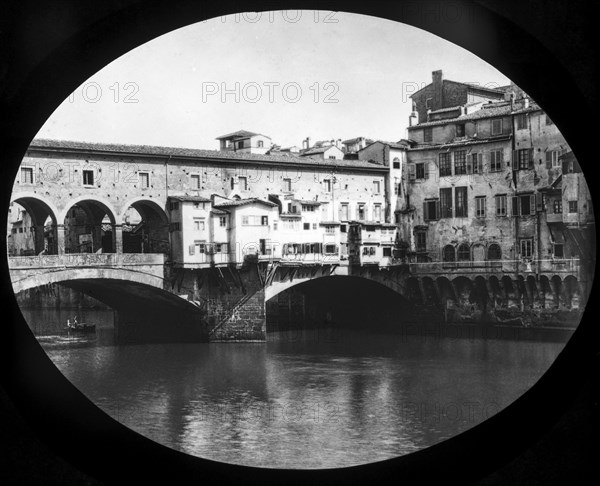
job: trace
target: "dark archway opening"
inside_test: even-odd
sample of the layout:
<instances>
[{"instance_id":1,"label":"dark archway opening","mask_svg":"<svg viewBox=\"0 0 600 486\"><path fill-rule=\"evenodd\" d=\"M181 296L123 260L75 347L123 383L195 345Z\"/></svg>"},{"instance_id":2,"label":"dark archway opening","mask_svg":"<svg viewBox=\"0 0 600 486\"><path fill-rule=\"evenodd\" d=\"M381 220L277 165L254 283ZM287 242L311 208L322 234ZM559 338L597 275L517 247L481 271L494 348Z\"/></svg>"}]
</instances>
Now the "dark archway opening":
<instances>
[{"instance_id":1,"label":"dark archway opening","mask_svg":"<svg viewBox=\"0 0 600 486\"><path fill-rule=\"evenodd\" d=\"M49 207L43 201L29 197L15 199L10 205L7 224L7 246L8 256L30 256L42 254L58 254L56 228L56 216Z\"/></svg>"},{"instance_id":2,"label":"dark archway opening","mask_svg":"<svg viewBox=\"0 0 600 486\"><path fill-rule=\"evenodd\" d=\"M402 325L414 319L414 307L409 301L385 286L373 281L358 277L333 276L311 280L297 285L271 298L266 304L266 323L267 333L292 330L313 329L346 329L382 331L399 331Z\"/></svg>"},{"instance_id":3,"label":"dark archway opening","mask_svg":"<svg viewBox=\"0 0 600 486\"><path fill-rule=\"evenodd\" d=\"M159 205L152 201L137 201L130 206L126 212L122 226L123 234L123 253L159 253L170 254L170 249L168 223L168 218L164 211Z\"/></svg>"},{"instance_id":4,"label":"dark archway opening","mask_svg":"<svg viewBox=\"0 0 600 486\"><path fill-rule=\"evenodd\" d=\"M89 200L81 201L69 208L64 221L65 239L64 237L65 253L112 253L116 252L115 228L115 219L110 210L103 204L97 201Z\"/></svg>"}]
</instances>

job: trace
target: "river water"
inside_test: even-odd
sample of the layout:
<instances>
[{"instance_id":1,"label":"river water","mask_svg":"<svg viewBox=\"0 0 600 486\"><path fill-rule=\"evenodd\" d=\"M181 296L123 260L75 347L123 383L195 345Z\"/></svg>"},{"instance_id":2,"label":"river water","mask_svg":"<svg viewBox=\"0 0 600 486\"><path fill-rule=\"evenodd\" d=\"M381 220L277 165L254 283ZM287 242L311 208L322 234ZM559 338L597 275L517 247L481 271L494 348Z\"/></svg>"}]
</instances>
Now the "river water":
<instances>
[{"instance_id":1,"label":"river water","mask_svg":"<svg viewBox=\"0 0 600 486\"><path fill-rule=\"evenodd\" d=\"M475 426L515 400L540 378L562 349L565 343L490 339L453 338L430 335L408 335L350 330L322 330L271 333L267 343L222 343L130 345L114 345L111 312L89 311L78 319L98 324L97 335L70 337L61 332L68 314L26 310L22 311L49 356L62 373L102 410L132 429L157 442L186 453L223 462L264 467L293 468L316 468L350 466L391 458L425 448Z\"/></svg>"}]
</instances>

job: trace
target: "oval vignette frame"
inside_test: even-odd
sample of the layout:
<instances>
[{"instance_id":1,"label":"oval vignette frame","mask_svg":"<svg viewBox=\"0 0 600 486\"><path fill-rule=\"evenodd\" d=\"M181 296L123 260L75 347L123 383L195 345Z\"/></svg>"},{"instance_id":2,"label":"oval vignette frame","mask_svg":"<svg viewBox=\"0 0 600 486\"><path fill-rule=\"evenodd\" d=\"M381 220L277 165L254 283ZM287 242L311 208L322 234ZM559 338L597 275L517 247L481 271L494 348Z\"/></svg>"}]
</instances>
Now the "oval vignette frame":
<instances>
[{"instance_id":1,"label":"oval vignette frame","mask_svg":"<svg viewBox=\"0 0 600 486\"><path fill-rule=\"evenodd\" d=\"M24 418L53 452L92 477L106 482L179 481L234 482L265 484L302 484L317 480L327 484L354 484L400 480L408 483L437 481L470 482L490 474L530 447L561 418L597 368L598 332L593 325L595 281L582 321L551 368L525 394L495 416L472 429L426 449L395 459L348 468L321 470L283 470L255 468L215 462L181 453L147 439L103 413L58 371L37 342L20 313L10 284L6 258L2 258L4 301L10 306L12 320L1 343L3 385ZM13 55L0 75L3 106L2 143L10 169L5 173L2 205L7 206L16 171L31 139L51 113L82 82L120 55L164 33L205 19L238 12L240 5L232 2L215 6L188 0L175 3L159 0L136 4L135 0L81 6L75 2L63 1L30 9L27 1L12 9L13 21L7 35L27 32L22 38L15 34L21 45L12 44ZM449 2L440 1L406 1L393 6L374 7L337 1L275 4L247 2L243 11L301 9L338 10L399 21L430 32L469 50L516 82L548 112L577 155L590 182L591 168L584 155L592 154L592 124L578 123L589 104L569 72L537 38L489 8L460 0L451 3L466 14L452 21L437 15ZM62 18L78 20L63 23L61 33L52 31ZM561 12L555 12L551 21L559 25ZM568 94L569 104L560 101Z\"/></svg>"}]
</instances>

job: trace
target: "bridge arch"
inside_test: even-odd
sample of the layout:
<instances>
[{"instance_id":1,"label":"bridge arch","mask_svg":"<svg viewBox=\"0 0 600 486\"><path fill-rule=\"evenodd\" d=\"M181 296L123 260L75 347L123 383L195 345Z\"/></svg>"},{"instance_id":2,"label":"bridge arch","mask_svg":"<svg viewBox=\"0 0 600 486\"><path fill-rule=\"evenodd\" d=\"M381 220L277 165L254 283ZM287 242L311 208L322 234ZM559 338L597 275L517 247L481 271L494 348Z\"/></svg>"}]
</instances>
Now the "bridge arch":
<instances>
[{"instance_id":1,"label":"bridge arch","mask_svg":"<svg viewBox=\"0 0 600 486\"><path fill-rule=\"evenodd\" d=\"M64 224L64 237L65 253L114 253L117 247L115 226L117 221L113 204L103 198L84 196L80 196L68 202L59 217L59 223ZM108 216L108 222L104 221Z\"/></svg>"},{"instance_id":2,"label":"bridge arch","mask_svg":"<svg viewBox=\"0 0 600 486\"><path fill-rule=\"evenodd\" d=\"M118 224L122 224L123 238L123 252L128 253L169 253L170 246L169 241L169 219L164 208L154 200L144 197L139 197L128 200L120 209ZM129 208L133 208L139 216L139 221L134 221L129 219Z\"/></svg>"},{"instance_id":3,"label":"bridge arch","mask_svg":"<svg viewBox=\"0 0 600 486\"><path fill-rule=\"evenodd\" d=\"M27 238L21 238L16 235L27 232L27 228L20 227L20 233L17 233L17 229L14 225L16 222L11 211L11 222L14 226L9 231L8 251L11 256L46 253L47 254L54 254L58 253L57 243L57 217L58 211L55 205L49 200L33 192L20 192L11 196L11 206L16 204L22 207L28 215L31 220L31 227L33 231L33 235L30 234L31 240L27 241ZM51 221L50 225L45 225L49 217Z\"/></svg>"}]
</instances>

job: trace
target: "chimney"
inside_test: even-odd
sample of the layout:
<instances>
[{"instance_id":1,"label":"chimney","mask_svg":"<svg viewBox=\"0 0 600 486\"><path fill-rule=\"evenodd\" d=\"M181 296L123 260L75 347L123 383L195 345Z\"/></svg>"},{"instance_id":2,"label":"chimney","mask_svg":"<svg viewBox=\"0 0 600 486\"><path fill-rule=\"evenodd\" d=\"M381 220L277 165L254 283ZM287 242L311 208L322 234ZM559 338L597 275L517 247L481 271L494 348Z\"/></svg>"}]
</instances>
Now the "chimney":
<instances>
[{"instance_id":1,"label":"chimney","mask_svg":"<svg viewBox=\"0 0 600 486\"><path fill-rule=\"evenodd\" d=\"M443 75L442 70L437 70L432 72L432 109L437 110L443 108Z\"/></svg>"},{"instance_id":2,"label":"chimney","mask_svg":"<svg viewBox=\"0 0 600 486\"><path fill-rule=\"evenodd\" d=\"M409 126L413 126L418 124L419 122L419 118L418 113L416 108L416 104L413 100L412 107L412 111L409 117Z\"/></svg>"},{"instance_id":3,"label":"chimney","mask_svg":"<svg viewBox=\"0 0 600 486\"><path fill-rule=\"evenodd\" d=\"M523 108L525 109L529 108L529 99L527 95L524 95L523 98Z\"/></svg>"},{"instance_id":4,"label":"chimney","mask_svg":"<svg viewBox=\"0 0 600 486\"><path fill-rule=\"evenodd\" d=\"M341 148L341 139L337 139L335 143L335 146L339 149L341 150L342 146Z\"/></svg>"},{"instance_id":5,"label":"chimney","mask_svg":"<svg viewBox=\"0 0 600 486\"><path fill-rule=\"evenodd\" d=\"M430 114L432 110L430 109L428 109L427 112L427 122L431 121L430 120Z\"/></svg>"}]
</instances>

